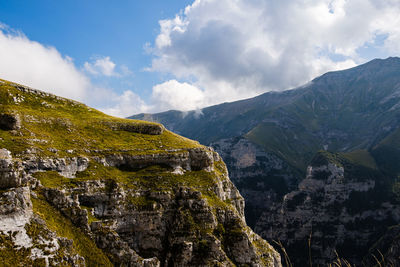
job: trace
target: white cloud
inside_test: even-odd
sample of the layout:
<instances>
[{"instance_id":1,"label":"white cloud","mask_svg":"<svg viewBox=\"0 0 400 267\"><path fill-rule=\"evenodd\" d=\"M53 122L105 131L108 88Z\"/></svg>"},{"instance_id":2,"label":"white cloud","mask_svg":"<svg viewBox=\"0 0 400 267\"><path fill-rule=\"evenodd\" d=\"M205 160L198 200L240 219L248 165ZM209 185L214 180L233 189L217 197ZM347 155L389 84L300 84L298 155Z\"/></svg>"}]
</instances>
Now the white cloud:
<instances>
[{"instance_id":1,"label":"white cloud","mask_svg":"<svg viewBox=\"0 0 400 267\"><path fill-rule=\"evenodd\" d=\"M123 65L120 66L121 74L124 76L128 76L133 75L133 72L127 67L129 66Z\"/></svg>"},{"instance_id":2,"label":"white cloud","mask_svg":"<svg viewBox=\"0 0 400 267\"><path fill-rule=\"evenodd\" d=\"M280 1L266 0L197 0L182 13L172 19L160 21L160 32L155 41L154 47L146 49L154 55L150 70L171 74L181 80L196 80L195 85L199 91L193 90L193 94L188 93L187 98L194 96L193 101L187 100L188 106L207 105L249 97L270 90L282 90L298 86L327 71L348 68L373 58L364 58L360 49L366 46L377 46L375 40L380 36L388 36L379 48L387 54L400 52L400 1L356 0L284 0ZM160 102L168 102L170 108L182 108L182 102L171 98L168 93L177 89L161 89L156 86L152 97L164 98Z\"/></svg>"},{"instance_id":3,"label":"white cloud","mask_svg":"<svg viewBox=\"0 0 400 267\"><path fill-rule=\"evenodd\" d=\"M48 47L29 39L21 33L9 28L7 25L0 23L0 78L23 84L35 88L61 96L77 100L98 108L109 114L124 117L137 113L147 111L149 108L140 97L131 91L127 90L120 94L116 93L113 89L105 89L94 84L74 63L70 57L61 55L54 47ZM116 64L112 62L109 57L102 57L91 63L86 62L84 68L91 73L97 73L109 76L116 76L115 68ZM122 75L131 75L132 73L127 66L122 65L120 68Z\"/></svg>"},{"instance_id":4,"label":"white cloud","mask_svg":"<svg viewBox=\"0 0 400 267\"><path fill-rule=\"evenodd\" d=\"M107 106L103 108L100 108L100 110L108 114L119 117L127 117L136 114L144 112L149 112L150 108L138 95L133 92L129 90L125 91L120 95L116 94L109 90L103 90L103 95L107 100ZM96 93L102 93L99 89Z\"/></svg>"},{"instance_id":5,"label":"white cloud","mask_svg":"<svg viewBox=\"0 0 400 267\"><path fill-rule=\"evenodd\" d=\"M64 57L53 47L45 46L37 42L32 41L22 34L11 31L4 24L0 24L0 78L23 84L62 96L82 101L85 97L89 84L87 77L80 72L69 57Z\"/></svg>"},{"instance_id":6,"label":"white cloud","mask_svg":"<svg viewBox=\"0 0 400 267\"><path fill-rule=\"evenodd\" d=\"M95 75L114 76L118 76L118 75L115 71L116 63L112 62L109 56L104 56L106 57L100 57L95 59L92 63L86 62L84 64L84 69L89 73Z\"/></svg>"},{"instance_id":7,"label":"white cloud","mask_svg":"<svg viewBox=\"0 0 400 267\"><path fill-rule=\"evenodd\" d=\"M203 91L194 86L187 83L181 83L175 80L170 80L160 84L153 87L152 97L153 99L153 103L156 107L155 108L159 110L163 110L176 109L185 111L190 110L196 109L204 106L206 97Z\"/></svg>"}]
</instances>

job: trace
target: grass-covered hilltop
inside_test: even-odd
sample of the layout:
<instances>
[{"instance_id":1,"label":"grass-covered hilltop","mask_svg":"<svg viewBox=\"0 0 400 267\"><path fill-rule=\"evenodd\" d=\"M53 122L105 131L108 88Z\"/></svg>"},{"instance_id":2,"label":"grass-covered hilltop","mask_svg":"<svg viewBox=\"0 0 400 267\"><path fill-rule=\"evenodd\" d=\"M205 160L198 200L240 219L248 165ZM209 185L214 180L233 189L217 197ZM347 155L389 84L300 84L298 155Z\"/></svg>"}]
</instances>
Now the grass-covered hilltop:
<instances>
[{"instance_id":1,"label":"grass-covered hilltop","mask_svg":"<svg viewBox=\"0 0 400 267\"><path fill-rule=\"evenodd\" d=\"M225 165L219 156L212 149L168 131L160 124L111 117L77 102L62 98L6 81L0 80L0 263L4 266L280 266L280 256L270 245L247 227L244 217L244 200L229 179Z\"/></svg>"}]
</instances>

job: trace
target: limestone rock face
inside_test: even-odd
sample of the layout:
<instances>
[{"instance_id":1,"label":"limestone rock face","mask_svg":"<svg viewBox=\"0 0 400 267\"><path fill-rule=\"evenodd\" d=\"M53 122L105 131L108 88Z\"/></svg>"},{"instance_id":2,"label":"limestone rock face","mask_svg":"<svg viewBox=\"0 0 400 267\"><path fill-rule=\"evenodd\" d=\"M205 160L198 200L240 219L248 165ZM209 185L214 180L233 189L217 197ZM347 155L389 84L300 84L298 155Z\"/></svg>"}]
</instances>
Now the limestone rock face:
<instances>
[{"instance_id":1,"label":"limestone rock face","mask_svg":"<svg viewBox=\"0 0 400 267\"><path fill-rule=\"evenodd\" d=\"M131 122L108 122L110 121L104 123L109 127L114 130L118 130L130 132L135 133L151 135L160 135L164 132L165 128L163 125L154 123L155 124L146 124Z\"/></svg>"},{"instance_id":2,"label":"limestone rock face","mask_svg":"<svg viewBox=\"0 0 400 267\"><path fill-rule=\"evenodd\" d=\"M173 189L158 191L127 189L117 183L107 184L107 181L91 181L75 184L74 188L61 190L55 189L45 189L45 197L52 205L65 214L75 223L91 235L99 247L108 253L114 264L128 264L134 266L158 266L161 261L164 265L183 266L206 266L210 263L231 266L245 264L252 266L280 266L280 258L270 245L255 234L245 225L244 212L244 202L238 191L228 179L225 167L217 180L209 190L215 193L218 199L212 201L220 201L232 203L232 209L213 208L211 200L207 199L202 193L192 188L183 186ZM210 154L208 164L214 164L213 159L220 159L212 150L208 150ZM88 207L90 215L99 220L89 223L88 218L88 211L81 207ZM205 157L200 155L209 155L207 151L200 153L197 149L194 157ZM260 255L264 253L269 253L267 257ZM212 166L202 166L207 170ZM146 203L138 203L139 200Z\"/></svg>"},{"instance_id":3,"label":"limestone rock face","mask_svg":"<svg viewBox=\"0 0 400 267\"><path fill-rule=\"evenodd\" d=\"M0 149L0 189L3 189L21 186L26 183L27 179L21 163L20 161L13 160L11 154L8 150L4 149Z\"/></svg>"},{"instance_id":4,"label":"limestone rock face","mask_svg":"<svg viewBox=\"0 0 400 267\"><path fill-rule=\"evenodd\" d=\"M229 169L229 176L246 201L246 219L248 224L253 228L264 211L276 203L280 202L283 195L291 190L296 189L297 182L299 174L281 159L273 154L266 152L260 147L243 138L232 138L230 139L223 139L213 143L211 145L221 156L226 163Z\"/></svg>"},{"instance_id":5,"label":"limestone rock face","mask_svg":"<svg viewBox=\"0 0 400 267\"><path fill-rule=\"evenodd\" d=\"M143 155L119 154L113 154L109 155L104 158L96 158L96 160L106 166L116 167L127 170L135 170L147 167L153 165L164 165L175 169L179 168L187 171L194 170L204 170L211 171L214 161L214 154L212 148L204 149L193 148L186 151L174 151L170 153L166 153Z\"/></svg>"},{"instance_id":6,"label":"limestone rock face","mask_svg":"<svg viewBox=\"0 0 400 267\"><path fill-rule=\"evenodd\" d=\"M85 260L74 251L71 241L65 238L59 236L48 228L43 220L32 211L31 190L29 187L17 187L8 189L0 192L0 236L1 244L0 257L4 266L16 266L20 264L25 264L33 266L41 265L42 266L54 266L59 264L73 266L85 266ZM16 253L18 257L12 255Z\"/></svg>"},{"instance_id":7,"label":"limestone rock face","mask_svg":"<svg viewBox=\"0 0 400 267\"><path fill-rule=\"evenodd\" d=\"M379 172L359 166L350 165L345 162L328 162L321 165L317 164L308 166L306 178L299 184L298 189L286 194L283 199L283 203L275 205L265 212L256 226L255 231L261 234L264 238L282 241L295 263L300 264L307 264L297 259L305 259L304 255L308 255L310 242L313 263L325 265L332 262L337 258L337 254L353 264L361 265L364 256L369 254L369 249L385 230L400 218L400 207L381 195L385 188L384 179Z\"/></svg>"},{"instance_id":8,"label":"limestone rock face","mask_svg":"<svg viewBox=\"0 0 400 267\"><path fill-rule=\"evenodd\" d=\"M158 135L162 134L165 129L164 126L159 124L147 125L144 126L140 124L130 123L119 123L115 125L114 124L113 128L130 132L145 134L154 135Z\"/></svg>"},{"instance_id":9,"label":"limestone rock face","mask_svg":"<svg viewBox=\"0 0 400 267\"><path fill-rule=\"evenodd\" d=\"M220 160L219 156L217 156L217 154L213 153L213 149L206 150L198 148L197 148L189 150L190 165L191 169L196 170L200 170L205 169L210 170L214 161L214 155L216 155L216 159Z\"/></svg>"},{"instance_id":10,"label":"limestone rock face","mask_svg":"<svg viewBox=\"0 0 400 267\"><path fill-rule=\"evenodd\" d=\"M85 157L60 158L38 158L34 156L22 162L25 168L28 172L33 173L39 171L56 171L61 175L67 178L75 178L76 173L83 171L87 168L89 163L89 159Z\"/></svg>"},{"instance_id":11,"label":"limestone rock face","mask_svg":"<svg viewBox=\"0 0 400 267\"><path fill-rule=\"evenodd\" d=\"M56 209L93 240L99 249L103 251L114 265L145 266L207 266L212 263L222 266L233 266L246 264L250 266L281 266L279 254L266 242L248 228L244 218L244 201L236 188L229 180L226 169L217 153L210 149L194 149L184 153L177 153L171 156L128 156L115 155L104 158L70 158L67 165L65 158L35 158L31 156L22 162L13 159L10 152L4 149L0 152L1 174L3 187L8 189L1 197L0 235L10 231L16 233L15 238L10 240L11 244L30 249L33 260L43 260L48 264L59 262L67 262L79 266L85 266L85 259L74 251L72 244L47 228L43 220L33 213L30 195L39 193ZM91 162L98 162L106 168L123 167L130 169L141 169L164 163L170 169L181 167L186 173L195 172L204 172L215 176L215 180L208 189L217 199L211 198L193 187L181 186L154 191L142 188L130 188L123 184L105 179L74 182L74 186L50 188L37 182L31 175L48 171L56 171L68 179L73 179L79 172L86 171ZM36 249L34 242L38 237L32 236L24 229L32 225L44 229L40 240L54 245L41 251ZM68 257L58 262L58 254L67 251ZM30 186L20 187L30 181ZM70 175L64 174L71 170Z\"/></svg>"}]
</instances>

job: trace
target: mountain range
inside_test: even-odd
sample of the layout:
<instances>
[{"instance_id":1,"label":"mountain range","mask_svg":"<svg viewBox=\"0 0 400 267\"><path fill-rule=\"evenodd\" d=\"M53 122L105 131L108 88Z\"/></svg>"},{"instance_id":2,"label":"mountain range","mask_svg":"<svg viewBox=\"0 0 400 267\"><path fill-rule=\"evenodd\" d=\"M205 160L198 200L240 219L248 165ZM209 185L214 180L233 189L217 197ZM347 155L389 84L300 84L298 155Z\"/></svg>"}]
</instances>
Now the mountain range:
<instances>
[{"instance_id":1,"label":"mountain range","mask_svg":"<svg viewBox=\"0 0 400 267\"><path fill-rule=\"evenodd\" d=\"M385 59L376 59L362 65L346 70L329 72L300 87L280 92L268 92L253 98L209 107L196 111L183 112L174 110L155 114L141 114L130 117L161 123L171 130L206 145L212 146L222 157L226 163L232 180L246 200L246 218L249 225L266 239L280 239L299 265L308 262L307 242L312 235L310 248L317 263L326 264L336 258L336 252L356 264L367 263L379 247L386 256L393 254L393 244L383 243L378 239L391 227L400 223L399 203L400 145L400 58L393 57ZM392 260L400 261L397 255Z\"/></svg>"}]
</instances>

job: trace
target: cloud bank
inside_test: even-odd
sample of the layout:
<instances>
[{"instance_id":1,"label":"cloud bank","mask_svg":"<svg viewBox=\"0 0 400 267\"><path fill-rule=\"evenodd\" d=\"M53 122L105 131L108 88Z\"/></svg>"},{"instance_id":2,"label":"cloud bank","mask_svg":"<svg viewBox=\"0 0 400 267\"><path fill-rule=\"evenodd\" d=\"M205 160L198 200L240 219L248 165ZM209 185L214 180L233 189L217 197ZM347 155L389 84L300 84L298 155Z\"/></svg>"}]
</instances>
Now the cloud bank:
<instances>
[{"instance_id":1,"label":"cloud bank","mask_svg":"<svg viewBox=\"0 0 400 267\"><path fill-rule=\"evenodd\" d=\"M198 100L186 102L164 99L162 107L180 109L197 108L199 104L208 105L249 97L271 90L283 90L298 86L327 71L348 68L372 59L365 54L379 52L384 55L399 54L400 48L400 1L350 0L284 0L280 1L266 0L197 0L174 18L160 21L160 31L151 50L154 56L150 70L171 74L181 81L191 81L198 89L194 90L186 84L185 97ZM155 94L167 96L176 92L177 84L165 84L153 88L164 92Z\"/></svg>"},{"instance_id":2,"label":"cloud bank","mask_svg":"<svg viewBox=\"0 0 400 267\"><path fill-rule=\"evenodd\" d=\"M130 75L133 73L124 65L120 66L120 73L116 72L116 64L108 57L98 57L92 62L85 62L82 68L77 67L69 56L63 56L56 48L33 41L27 38L23 33L14 31L4 24L0 24L0 78L19 83L64 97L69 98L83 102L93 106L111 115L125 117L137 113L147 111L148 107L140 97L130 90L126 90L119 94L114 91L113 88L105 88L95 84L86 73L96 76L105 76L105 77Z\"/></svg>"},{"instance_id":3,"label":"cloud bank","mask_svg":"<svg viewBox=\"0 0 400 267\"><path fill-rule=\"evenodd\" d=\"M82 101L85 99L90 83L87 77L78 70L70 58L62 56L54 47L46 46L30 40L21 33L7 30L7 27L3 25L0 29L0 77L4 79L38 88L62 96Z\"/></svg>"}]
</instances>

